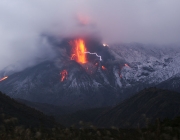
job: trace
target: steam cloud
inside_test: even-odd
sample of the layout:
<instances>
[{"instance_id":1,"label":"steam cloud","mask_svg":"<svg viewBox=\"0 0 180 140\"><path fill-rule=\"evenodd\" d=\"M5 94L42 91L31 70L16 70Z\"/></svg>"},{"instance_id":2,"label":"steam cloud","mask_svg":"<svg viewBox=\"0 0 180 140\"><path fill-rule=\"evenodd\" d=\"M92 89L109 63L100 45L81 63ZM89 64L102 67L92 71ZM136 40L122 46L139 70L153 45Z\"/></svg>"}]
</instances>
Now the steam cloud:
<instances>
[{"instance_id":1,"label":"steam cloud","mask_svg":"<svg viewBox=\"0 0 180 140\"><path fill-rule=\"evenodd\" d=\"M128 1L116 0L112 1L102 0L76 0L78 1L62 0L47 1L41 0L33 0L29 1L19 0L14 1L8 0L0 0L0 43L1 41L0 50L0 70L11 64L14 64L16 69L22 69L36 63L44 59L48 59L54 56L54 51L51 46L52 44L47 43L45 35L54 36L58 37L62 41L61 39L71 36L75 36L81 35L85 36L89 35L94 36L106 43L132 42L166 44L169 43L180 43L179 39L180 33L180 18L178 13L180 13L180 7L179 9L180 1L178 0L160 0L144 1L138 0L134 1L126 0ZM101 47L95 49L99 49L99 53L106 53L101 50ZM89 41L90 46L94 46L90 44L97 41ZM91 48L93 53L93 48Z\"/></svg>"}]
</instances>

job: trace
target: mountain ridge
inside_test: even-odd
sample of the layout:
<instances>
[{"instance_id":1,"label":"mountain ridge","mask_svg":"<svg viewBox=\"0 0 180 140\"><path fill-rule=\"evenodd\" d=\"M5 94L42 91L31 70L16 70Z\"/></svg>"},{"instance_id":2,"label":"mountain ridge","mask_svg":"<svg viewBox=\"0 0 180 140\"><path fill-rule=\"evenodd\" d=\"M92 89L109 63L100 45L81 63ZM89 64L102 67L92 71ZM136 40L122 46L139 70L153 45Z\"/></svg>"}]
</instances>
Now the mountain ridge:
<instances>
[{"instance_id":1,"label":"mountain ridge","mask_svg":"<svg viewBox=\"0 0 180 140\"><path fill-rule=\"evenodd\" d=\"M9 75L9 78L4 81L0 82L0 90L1 90L8 95L14 98L19 98L36 102L46 103L63 106L75 106L80 109L92 108L109 106L113 106L143 89L148 87L155 86L179 73L180 73L180 68L178 64L180 60L180 49L176 47L163 48L157 47L148 47L141 44L124 44L120 45L109 46L108 51L115 58L104 62L98 62L98 65L90 63L86 65L82 65L73 60L59 60L59 58L43 62L19 72ZM62 82L60 72L67 69L67 78ZM87 72L86 66L94 67L94 73ZM102 68L103 65L105 69Z\"/></svg>"},{"instance_id":2,"label":"mountain ridge","mask_svg":"<svg viewBox=\"0 0 180 140\"><path fill-rule=\"evenodd\" d=\"M62 126L58 124L54 121L54 119L46 115L45 115L41 112L24 104L20 103L6 95L1 92L0 93L0 108L1 118L3 115L6 119L15 118L16 122L20 125L22 125L26 127L34 127L43 126L49 128L53 127L57 125ZM3 123L2 121L1 123Z\"/></svg>"},{"instance_id":3,"label":"mountain ridge","mask_svg":"<svg viewBox=\"0 0 180 140\"><path fill-rule=\"evenodd\" d=\"M109 127L113 126L120 127L145 127L147 122L152 123L158 118L162 120L167 118L172 119L180 115L180 94L176 92L167 90L159 89L153 87L151 88L145 89L141 91L137 94L114 107L110 109L106 112L105 113L100 115L96 120L96 124L99 126L104 127Z\"/></svg>"}]
</instances>

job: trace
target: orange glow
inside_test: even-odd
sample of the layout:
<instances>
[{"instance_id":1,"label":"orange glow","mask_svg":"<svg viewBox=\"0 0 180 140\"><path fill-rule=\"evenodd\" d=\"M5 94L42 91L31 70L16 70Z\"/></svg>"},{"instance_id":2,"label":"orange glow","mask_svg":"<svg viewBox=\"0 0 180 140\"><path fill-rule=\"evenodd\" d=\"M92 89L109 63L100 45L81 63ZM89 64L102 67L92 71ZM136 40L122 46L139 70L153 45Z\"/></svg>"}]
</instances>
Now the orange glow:
<instances>
[{"instance_id":1,"label":"orange glow","mask_svg":"<svg viewBox=\"0 0 180 140\"><path fill-rule=\"evenodd\" d=\"M64 70L60 73L61 77L61 82L62 82L66 79L67 79L68 72L66 71L68 70Z\"/></svg>"},{"instance_id":2,"label":"orange glow","mask_svg":"<svg viewBox=\"0 0 180 140\"><path fill-rule=\"evenodd\" d=\"M78 17L77 18L80 24L83 25L88 25L90 22L90 18L84 15L80 14L76 16Z\"/></svg>"},{"instance_id":3,"label":"orange glow","mask_svg":"<svg viewBox=\"0 0 180 140\"><path fill-rule=\"evenodd\" d=\"M71 60L74 60L75 58L75 54L72 54L71 56Z\"/></svg>"},{"instance_id":4,"label":"orange glow","mask_svg":"<svg viewBox=\"0 0 180 140\"><path fill-rule=\"evenodd\" d=\"M127 64L124 65L127 67L129 67L129 65Z\"/></svg>"},{"instance_id":5,"label":"orange glow","mask_svg":"<svg viewBox=\"0 0 180 140\"><path fill-rule=\"evenodd\" d=\"M106 69L103 65L102 68L103 70L107 70Z\"/></svg>"},{"instance_id":6,"label":"orange glow","mask_svg":"<svg viewBox=\"0 0 180 140\"><path fill-rule=\"evenodd\" d=\"M1 77L0 82L8 78L8 76L6 76L2 78Z\"/></svg>"},{"instance_id":7,"label":"orange glow","mask_svg":"<svg viewBox=\"0 0 180 140\"><path fill-rule=\"evenodd\" d=\"M103 44L104 47L108 47L108 45L104 43Z\"/></svg>"},{"instance_id":8,"label":"orange glow","mask_svg":"<svg viewBox=\"0 0 180 140\"><path fill-rule=\"evenodd\" d=\"M73 48L72 51L71 60L74 60L78 62L79 63L83 63L81 64L87 63L86 55L85 51L86 53L86 50L85 43L83 39L76 39L78 40L71 41L70 44L71 44Z\"/></svg>"}]
</instances>

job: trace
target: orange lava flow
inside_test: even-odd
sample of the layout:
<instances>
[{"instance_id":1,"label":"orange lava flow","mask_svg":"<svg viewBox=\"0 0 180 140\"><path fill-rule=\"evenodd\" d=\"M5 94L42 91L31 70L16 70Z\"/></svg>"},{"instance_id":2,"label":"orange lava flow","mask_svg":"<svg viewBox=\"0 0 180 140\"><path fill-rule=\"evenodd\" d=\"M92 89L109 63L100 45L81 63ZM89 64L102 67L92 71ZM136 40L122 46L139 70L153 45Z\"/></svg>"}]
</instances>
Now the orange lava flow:
<instances>
[{"instance_id":1,"label":"orange lava flow","mask_svg":"<svg viewBox=\"0 0 180 140\"><path fill-rule=\"evenodd\" d=\"M75 58L75 54L72 54L71 56L71 60L74 60Z\"/></svg>"},{"instance_id":2,"label":"orange lava flow","mask_svg":"<svg viewBox=\"0 0 180 140\"><path fill-rule=\"evenodd\" d=\"M6 76L2 78L1 77L0 82L8 78L8 76Z\"/></svg>"},{"instance_id":3,"label":"orange lava flow","mask_svg":"<svg viewBox=\"0 0 180 140\"><path fill-rule=\"evenodd\" d=\"M129 67L129 65L127 64L124 65L127 67Z\"/></svg>"},{"instance_id":4,"label":"orange lava flow","mask_svg":"<svg viewBox=\"0 0 180 140\"><path fill-rule=\"evenodd\" d=\"M87 63L86 52L85 54L86 50L85 43L83 39L76 39L78 40L71 41L70 44L71 44L73 48L72 51L71 60L74 60L78 62L79 63L83 63L81 64Z\"/></svg>"},{"instance_id":5,"label":"orange lava flow","mask_svg":"<svg viewBox=\"0 0 180 140\"><path fill-rule=\"evenodd\" d=\"M106 69L103 65L102 68L103 70L107 70Z\"/></svg>"},{"instance_id":6,"label":"orange lava flow","mask_svg":"<svg viewBox=\"0 0 180 140\"><path fill-rule=\"evenodd\" d=\"M64 70L60 73L61 77L61 82L62 82L66 79L67 79L68 72L66 71L68 70Z\"/></svg>"}]
</instances>

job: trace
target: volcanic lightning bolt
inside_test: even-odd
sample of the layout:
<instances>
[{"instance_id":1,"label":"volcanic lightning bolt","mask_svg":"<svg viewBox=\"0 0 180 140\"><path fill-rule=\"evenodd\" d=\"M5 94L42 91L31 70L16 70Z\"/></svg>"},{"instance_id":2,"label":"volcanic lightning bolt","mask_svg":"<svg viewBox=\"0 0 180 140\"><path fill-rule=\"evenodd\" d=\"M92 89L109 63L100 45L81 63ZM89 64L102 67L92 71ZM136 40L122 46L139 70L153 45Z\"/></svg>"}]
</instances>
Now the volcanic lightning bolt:
<instances>
[{"instance_id":1,"label":"volcanic lightning bolt","mask_svg":"<svg viewBox=\"0 0 180 140\"><path fill-rule=\"evenodd\" d=\"M99 57L100 61L102 61L102 57L96 53L95 52L93 53L87 51L86 48L85 43L83 39L78 39L71 41L70 44L73 48L72 49L72 51L71 60L75 60L80 63L83 64L88 62L86 56L86 54L97 55L95 56Z\"/></svg>"},{"instance_id":2,"label":"volcanic lightning bolt","mask_svg":"<svg viewBox=\"0 0 180 140\"><path fill-rule=\"evenodd\" d=\"M99 56L100 61L102 61L102 57L96 53L86 52L84 52L84 53L96 55L98 58Z\"/></svg>"}]
</instances>

